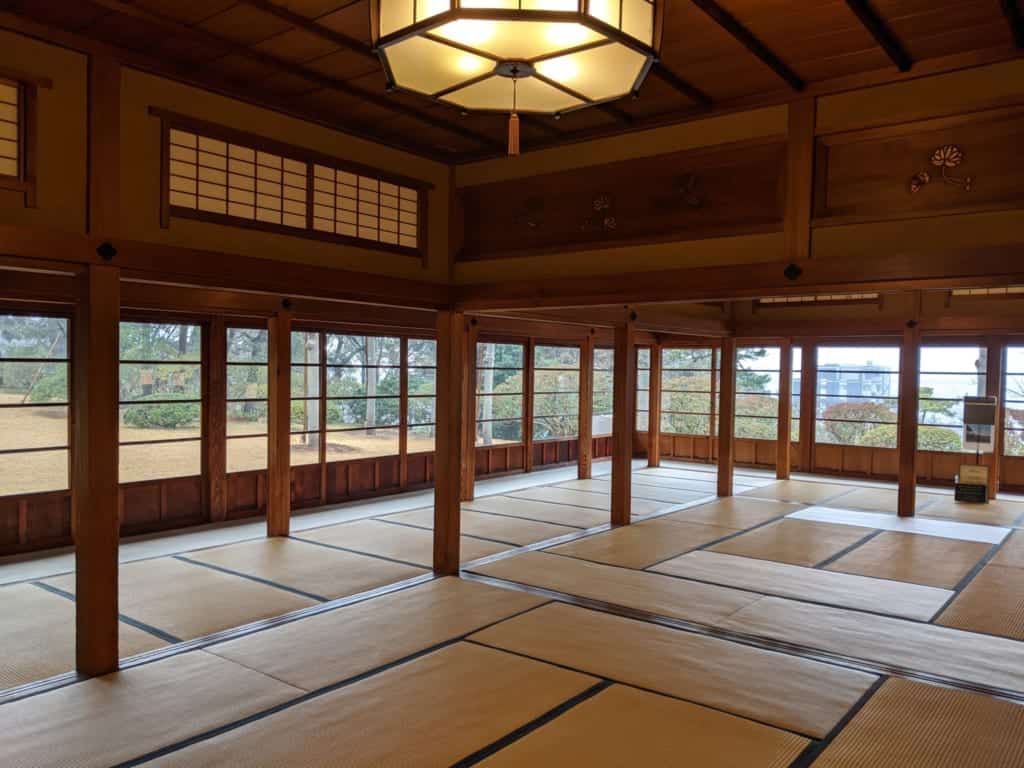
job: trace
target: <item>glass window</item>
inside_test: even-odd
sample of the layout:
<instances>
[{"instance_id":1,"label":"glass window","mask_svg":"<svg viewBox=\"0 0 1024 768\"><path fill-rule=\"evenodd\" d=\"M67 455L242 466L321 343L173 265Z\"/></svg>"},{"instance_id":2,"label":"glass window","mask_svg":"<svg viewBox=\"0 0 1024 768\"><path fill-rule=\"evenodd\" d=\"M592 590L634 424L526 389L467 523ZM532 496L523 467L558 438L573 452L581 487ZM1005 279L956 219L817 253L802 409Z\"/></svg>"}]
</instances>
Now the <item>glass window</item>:
<instances>
[{"instance_id":1,"label":"glass window","mask_svg":"<svg viewBox=\"0 0 1024 768\"><path fill-rule=\"evenodd\" d=\"M606 348L596 348L593 352L592 383L592 436L604 436L611 435L613 430L613 390L614 368L614 349Z\"/></svg>"},{"instance_id":2,"label":"glass window","mask_svg":"<svg viewBox=\"0 0 1024 768\"><path fill-rule=\"evenodd\" d=\"M49 491L66 490L69 486L69 399L68 319L36 315L9 315L0 315L0 497Z\"/></svg>"},{"instance_id":3,"label":"glass window","mask_svg":"<svg viewBox=\"0 0 1024 768\"><path fill-rule=\"evenodd\" d=\"M1006 350L1004 384L1004 435L1003 454L1009 456L1024 456L1024 346L1008 346Z\"/></svg>"},{"instance_id":4,"label":"glass window","mask_svg":"<svg viewBox=\"0 0 1024 768\"><path fill-rule=\"evenodd\" d=\"M671 348L662 350L662 399L661 432L670 434L710 436L713 407L713 351L709 348Z\"/></svg>"},{"instance_id":5,"label":"glass window","mask_svg":"<svg viewBox=\"0 0 1024 768\"><path fill-rule=\"evenodd\" d=\"M921 346L918 403L918 450L958 452L962 450L963 416L963 396L985 396L987 384L987 348L975 345L951 346Z\"/></svg>"},{"instance_id":6,"label":"glass window","mask_svg":"<svg viewBox=\"0 0 1024 768\"><path fill-rule=\"evenodd\" d=\"M651 348L636 348L637 364L636 420L635 431L649 431L650 376L651 372Z\"/></svg>"},{"instance_id":7,"label":"glass window","mask_svg":"<svg viewBox=\"0 0 1024 768\"><path fill-rule=\"evenodd\" d=\"M533 439L537 441L572 438L578 436L579 419L580 367L580 351L578 347L547 346L539 345L534 348Z\"/></svg>"},{"instance_id":8,"label":"glass window","mask_svg":"<svg viewBox=\"0 0 1024 768\"><path fill-rule=\"evenodd\" d=\"M321 333L314 331L291 331L291 358L290 385L291 389L290 412L290 465L304 465L320 463L321 425L320 383L322 374Z\"/></svg>"},{"instance_id":9,"label":"glass window","mask_svg":"<svg viewBox=\"0 0 1024 768\"><path fill-rule=\"evenodd\" d=\"M524 346L519 344L480 342L476 348L476 446L485 446L523 443L524 385Z\"/></svg>"},{"instance_id":10,"label":"glass window","mask_svg":"<svg viewBox=\"0 0 1024 768\"><path fill-rule=\"evenodd\" d=\"M0 175L19 178L22 172L20 158L21 121L20 86L16 83L0 79Z\"/></svg>"},{"instance_id":11,"label":"glass window","mask_svg":"<svg viewBox=\"0 0 1024 768\"><path fill-rule=\"evenodd\" d=\"M800 438L801 387L802 347L792 347L791 409L791 442L799 442Z\"/></svg>"},{"instance_id":12,"label":"glass window","mask_svg":"<svg viewBox=\"0 0 1024 768\"><path fill-rule=\"evenodd\" d=\"M407 422L408 426L407 447L408 453L432 452L435 447L436 398L436 365L437 345L435 340L409 339L407 353L408 379Z\"/></svg>"},{"instance_id":13,"label":"glass window","mask_svg":"<svg viewBox=\"0 0 1024 768\"><path fill-rule=\"evenodd\" d=\"M227 442L227 473L266 469L268 442L268 333L266 329L250 328L227 328L227 387L226 420Z\"/></svg>"},{"instance_id":14,"label":"glass window","mask_svg":"<svg viewBox=\"0 0 1024 768\"><path fill-rule=\"evenodd\" d=\"M897 439L898 387L900 352L898 347L824 346L818 348L817 357L816 441L820 443L895 448Z\"/></svg>"},{"instance_id":15,"label":"glass window","mask_svg":"<svg viewBox=\"0 0 1024 768\"><path fill-rule=\"evenodd\" d=\"M779 347L739 347L737 351L735 437L774 440L778 437L778 403L781 360Z\"/></svg>"},{"instance_id":16,"label":"glass window","mask_svg":"<svg viewBox=\"0 0 1024 768\"><path fill-rule=\"evenodd\" d=\"M201 327L194 324L139 322L121 322L119 337L120 356L119 377L119 480L124 483L201 474L202 398Z\"/></svg>"}]
</instances>

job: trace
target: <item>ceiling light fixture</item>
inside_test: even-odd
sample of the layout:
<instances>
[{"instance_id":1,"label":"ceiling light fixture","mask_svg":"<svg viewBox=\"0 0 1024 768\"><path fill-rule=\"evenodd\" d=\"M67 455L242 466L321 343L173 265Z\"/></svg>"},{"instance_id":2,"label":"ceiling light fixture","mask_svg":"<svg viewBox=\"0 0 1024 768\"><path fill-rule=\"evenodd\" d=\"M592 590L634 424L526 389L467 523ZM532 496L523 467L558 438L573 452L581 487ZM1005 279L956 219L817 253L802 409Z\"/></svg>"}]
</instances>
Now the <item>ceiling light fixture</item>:
<instances>
[{"instance_id":1,"label":"ceiling light fixture","mask_svg":"<svg viewBox=\"0 0 1024 768\"><path fill-rule=\"evenodd\" d=\"M373 0L371 21L376 50L384 66L389 86L421 93L470 111L511 112L509 127L509 154L518 154L518 112L559 116L568 112L636 93L655 60L660 24L660 0Z\"/></svg>"}]
</instances>

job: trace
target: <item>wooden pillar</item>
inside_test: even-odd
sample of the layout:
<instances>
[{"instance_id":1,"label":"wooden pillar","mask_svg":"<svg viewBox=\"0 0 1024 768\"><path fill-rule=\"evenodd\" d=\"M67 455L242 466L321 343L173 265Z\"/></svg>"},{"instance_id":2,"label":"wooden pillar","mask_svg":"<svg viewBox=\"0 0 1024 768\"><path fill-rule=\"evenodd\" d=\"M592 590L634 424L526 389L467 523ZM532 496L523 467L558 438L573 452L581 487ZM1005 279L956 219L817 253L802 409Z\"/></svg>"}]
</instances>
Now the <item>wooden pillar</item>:
<instances>
[{"instance_id":1,"label":"wooden pillar","mask_svg":"<svg viewBox=\"0 0 1024 768\"><path fill-rule=\"evenodd\" d=\"M467 340L466 319L463 312L444 310L437 313L437 388L435 460L434 527L433 567L436 573L445 575L458 573L460 565L461 485L461 468L463 463L465 402L469 384L467 380Z\"/></svg>"},{"instance_id":2,"label":"wooden pillar","mask_svg":"<svg viewBox=\"0 0 1024 768\"><path fill-rule=\"evenodd\" d=\"M636 411L636 360L635 329L636 313L627 309L627 316L623 323L616 326L614 336L613 420L611 491L611 523L616 526L627 525L631 523L631 477Z\"/></svg>"},{"instance_id":3,"label":"wooden pillar","mask_svg":"<svg viewBox=\"0 0 1024 768\"><path fill-rule=\"evenodd\" d=\"M593 392L594 332L592 328L581 345L580 364L579 418L578 441L578 479L590 479L592 475L593 451L593 436L592 432L593 414Z\"/></svg>"},{"instance_id":4,"label":"wooden pillar","mask_svg":"<svg viewBox=\"0 0 1024 768\"><path fill-rule=\"evenodd\" d=\"M789 340L785 340L780 345L780 375L777 442L776 455L776 475L778 479L789 479L791 470L792 365L792 357L791 344Z\"/></svg>"},{"instance_id":5,"label":"wooden pillar","mask_svg":"<svg viewBox=\"0 0 1024 768\"><path fill-rule=\"evenodd\" d=\"M118 557L119 535L118 398L120 275L117 267L93 265L77 278L79 291L72 331L73 343L72 365L73 399L72 458L72 523L76 555L76 670L85 675L102 675L116 670L118 663Z\"/></svg>"},{"instance_id":6,"label":"wooden pillar","mask_svg":"<svg viewBox=\"0 0 1024 768\"><path fill-rule=\"evenodd\" d=\"M268 460L267 536L288 536L290 529L290 495L291 491L290 462L291 329L292 315L288 310L282 310L269 320L268 420L269 443ZM324 437L322 432L319 437L322 444Z\"/></svg>"},{"instance_id":7,"label":"wooden pillar","mask_svg":"<svg viewBox=\"0 0 1024 768\"><path fill-rule=\"evenodd\" d=\"M918 410L920 343L920 328L917 320L909 320L904 329L901 350L899 386L898 431L898 512L899 517L912 517L915 513L917 438L918 428Z\"/></svg>"},{"instance_id":8,"label":"wooden pillar","mask_svg":"<svg viewBox=\"0 0 1024 768\"><path fill-rule=\"evenodd\" d=\"M409 376L408 339L405 335L400 340L400 382L399 405L399 486L403 491L408 485L408 381Z\"/></svg>"},{"instance_id":9,"label":"wooden pillar","mask_svg":"<svg viewBox=\"0 0 1024 768\"><path fill-rule=\"evenodd\" d=\"M205 434L204 447L204 469L209 517L212 522L225 521L227 514L227 412L227 351L226 328L223 318L213 318L207 326L204 346L206 350L206 383L204 409Z\"/></svg>"},{"instance_id":10,"label":"wooden pillar","mask_svg":"<svg viewBox=\"0 0 1024 768\"><path fill-rule=\"evenodd\" d=\"M813 199L816 103L812 96L789 104L785 211L784 224L785 250L787 260L795 261L811 258L811 227Z\"/></svg>"},{"instance_id":11,"label":"wooden pillar","mask_svg":"<svg viewBox=\"0 0 1024 768\"><path fill-rule=\"evenodd\" d=\"M649 417L648 432L648 467L660 467L661 455L660 439L661 429L662 348L660 343L656 342L650 348L650 362L648 396L649 394L648 413Z\"/></svg>"},{"instance_id":12,"label":"wooden pillar","mask_svg":"<svg viewBox=\"0 0 1024 768\"><path fill-rule=\"evenodd\" d=\"M461 501L472 501L475 497L476 433L476 402L477 382L476 363L478 331L476 318L471 318L466 340L466 366L467 376L463 426L462 432L464 441L461 476Z\"/></svg>"},{"instance_id":13,"label":"wooden pillar","mask_svg":"<svg viewBox=\"0 0 1024 768\"><path fill-rule=\"evenodd\" d=\"M718 487L718 496L724 497L733 496L733 478L734 446L733 442L735 413L736 369L736 338L730 337L722 340L721 350L722 360L719 393Z\"/></svg>"},{"instance_id":14,"label":"wooden pillar","mask_svg":"<svg viewBox=\"0 0 1024 768\"><path fill-rule=\"evenodd\" d=\"M117 60L101 55L91 55L88 64L88 220L89 233L107 237L118 234L120 230L120 106L121 70Z\"/></svg>"},{"instance_id":15,"label":"wooden pillar","mask_svg":"<svg viewBox=\"0 0 1024 768\"><path fill-rule=\"evenodd\" d=\"M524 471L528 473L532 471L534 463L533 450L534 377L534 352L535 342L531 337L524 346L523 391L524 395L523 414Z\"/></svg>"},{"instance_id":16,"label":"wooden pillar","mask_svg":"<svg viewBox=\"0 0 1024 768\"><path fill-rule=\"evenodd\" d=\"M989 475L989 483L988 494L990 499L995 499L999 488L1002 458L1005 418L1005 408L1003 388L1004 362L1005 352L1001 338L987 338L986 395L997 398L997 409L996 424L993 434L992 466Z\"/></svg>"},{"instance_id":17,"label":"wooden pillar","mask_svg":"<svg viewBox=\"0 0 1024 768\"><path fill-rule=\"evenodd\" d=\"M800 403L800 432L799 436L800 462L802 470L809 473L814 471L814 449L816 410L817 382L817 349L815 343L810 340L804 340L801 347L801 380Z\"/></svg>"}]
</instances>

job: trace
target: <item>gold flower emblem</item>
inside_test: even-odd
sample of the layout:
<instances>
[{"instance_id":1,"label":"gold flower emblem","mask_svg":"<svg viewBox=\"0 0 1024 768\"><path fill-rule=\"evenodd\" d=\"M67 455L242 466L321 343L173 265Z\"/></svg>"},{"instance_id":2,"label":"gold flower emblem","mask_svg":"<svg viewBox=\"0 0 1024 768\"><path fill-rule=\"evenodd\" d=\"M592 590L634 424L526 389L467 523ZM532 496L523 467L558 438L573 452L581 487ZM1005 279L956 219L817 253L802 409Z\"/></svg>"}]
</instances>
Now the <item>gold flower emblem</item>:
<instances>
[{"instance_id":1,"label":"gold flower emblem","mask_svg":"<svg viewBox=\"0 0 1024 768\"><path fill-rule=\"evenodd\" d=\"M960 165L963 161L963 153L961 149L954 145L946 145L935 150L931 157L931 162L935 167L954 168Z\"/></svg>"}]
</instances>

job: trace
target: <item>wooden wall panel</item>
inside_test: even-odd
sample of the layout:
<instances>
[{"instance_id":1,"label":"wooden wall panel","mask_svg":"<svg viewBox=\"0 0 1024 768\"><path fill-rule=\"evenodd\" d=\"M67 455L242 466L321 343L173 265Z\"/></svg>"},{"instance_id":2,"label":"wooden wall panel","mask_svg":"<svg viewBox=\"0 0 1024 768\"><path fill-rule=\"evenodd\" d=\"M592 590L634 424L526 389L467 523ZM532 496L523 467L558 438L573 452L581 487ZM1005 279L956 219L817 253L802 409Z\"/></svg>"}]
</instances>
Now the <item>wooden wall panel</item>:
<instances>
[{"instance_id":1,"label":"wooden wall panel","mask_svg":"<svg viewBox=\"0 0 1024 768\"><path fill-rule=\"evenodd\" d=\"M195 477L177 478L165 481L162 489L165 495L163 521L169 523L194 522L203 518L202 498L203 493L201 477Z\"/></svg>"},{"instance_id":2,"label":"wooden wall panel","mask_svg":"<svg viewBox=\"0 0 1024 768\"><path fill-rule=\"evenodd\" d=\"M236 519L266 514L266 471L251 471L228 474L227 479L227 519Z\"/></svg>"},{"instance_id":3,"label":"wooden wall panel","mask_svg":"<svg viewBox=\"0 0 1024 768\"><path fill-rule=\"evenodd\" d=\"M291 478L291 497L292 505L296 507L305 506L314 506L320 504L320 467L317 463L311 465L295 466L290 468Z\"/></svg>"},{"instance_id":4,"label":"wooden wall panel","mask_svg":"<svg viewBox=\"0 0 1024 768\"><path fill-rule=\"evenodd\" d=\"M136 530L159 525L161 520L161 486L159 481L142 482L122 485L120 489L121 505L121 526L123 530Z\"/></svg>"},{"instance_id":5,"label":"wooden wall panel","mask_svg":"<svg viewBox=\"0 0 1024 768\"><path fill-rule=\"evenodd\" d=\"M700 149L488 184L460 190L466 214L465 245L456 259L466 261L570 250L782 230L782 188L786 151L783 141L775 140Z\"/></svg>"}]
</instances>

